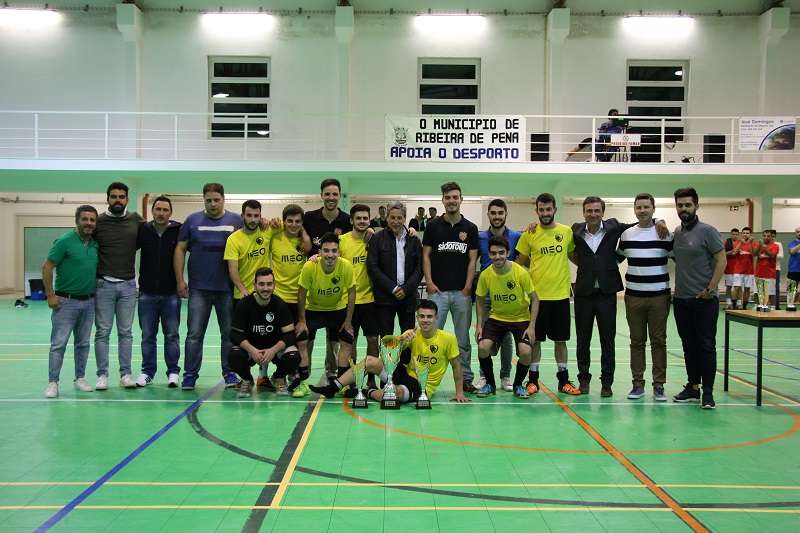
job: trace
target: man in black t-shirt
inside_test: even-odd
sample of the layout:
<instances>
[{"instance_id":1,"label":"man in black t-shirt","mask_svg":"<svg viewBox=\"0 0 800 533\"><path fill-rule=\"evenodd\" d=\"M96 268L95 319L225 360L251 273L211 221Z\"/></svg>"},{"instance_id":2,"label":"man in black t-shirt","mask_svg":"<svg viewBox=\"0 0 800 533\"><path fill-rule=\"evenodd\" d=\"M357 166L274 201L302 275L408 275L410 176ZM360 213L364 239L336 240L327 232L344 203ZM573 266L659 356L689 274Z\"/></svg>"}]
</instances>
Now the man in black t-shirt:
<instances>
[{"instance_id":1,"label":"man in black t-shirt","mask_svg":"<svg viewBox=\"0 0 800 533\"><path fill-rule=\"evenodd\" d=\"M429 221L423 239L423 270L426 281L428 297L438 305L438 327L443 329L449 312L453 313L454 331L458 341L460 362L463 371L464 391L472 394L476 390L472 383L473 375L470 364L471 355L470 329L472 314L472 287L478 253L478 227L461 215L460 208L462 197L460 186L454 182L442 184L442 202L445 208L445 214Z\"/></svg>"},{"instance_id":2,"label":"man in black t-shirt","mask_svg":"<svg viewBox=\"0 0 800 533\"><path fill-rule=\"evenodd\" d=\"M266 365L272 360L278 368L274 376L276 380L285 380L286 375L296 373L300 359L300 355L295 345L294 320L287 304L273 294L275 286L274 274L270 268L260 268L255 275L255 291L240 301L236 307L231 328L231 339L233 346L229 354L229 365L243 380L239 388L238 397L250 397L254 382L250 368L256 364Z\"/></svg>"}]
</instances>

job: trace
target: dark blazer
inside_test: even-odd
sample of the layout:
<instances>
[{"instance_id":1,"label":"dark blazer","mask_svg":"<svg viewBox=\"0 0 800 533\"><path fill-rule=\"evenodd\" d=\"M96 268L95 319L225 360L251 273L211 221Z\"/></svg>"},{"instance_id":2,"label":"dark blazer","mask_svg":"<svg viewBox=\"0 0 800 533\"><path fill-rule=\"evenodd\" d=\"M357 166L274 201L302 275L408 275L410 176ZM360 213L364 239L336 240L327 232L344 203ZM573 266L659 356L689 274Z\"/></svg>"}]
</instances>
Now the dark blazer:
<instances>
[{"instance_id":1,"label":"dark blazer","mask_svg":"<svg viewBox=\"0 0 800 533\"><path fill-rule=\"evenodd\" d=\"M396 239L390 228L375 233L368 243L367 271L372 283L373 292L376 304L394 304L398 302L392 293L396 285L397 263L396 252ZM405 253L405 282L402 287L406 295L405 301L412 305L416 302L417 289L422 277L422 246L420 240L416 237L407 236L404 249Z\"/></svg>"},{"instance_id":2,"label":"dark blazer","mask_svg":"<svg viewBox=\"0 0 800 533\"><path fill-rule=\"evenodd\" d=\"M613 218L601 221L606 232L595 254L584 239L586 222L572 224L575 244L575 259L577 263L577 275L574 290L576 296L590 296L594 290L596 280L600 291L605 294L614 294L624 289L619 271L616 250L620 236L627 229L635 224L622 224Z\"/></svg>"}]
</instances>

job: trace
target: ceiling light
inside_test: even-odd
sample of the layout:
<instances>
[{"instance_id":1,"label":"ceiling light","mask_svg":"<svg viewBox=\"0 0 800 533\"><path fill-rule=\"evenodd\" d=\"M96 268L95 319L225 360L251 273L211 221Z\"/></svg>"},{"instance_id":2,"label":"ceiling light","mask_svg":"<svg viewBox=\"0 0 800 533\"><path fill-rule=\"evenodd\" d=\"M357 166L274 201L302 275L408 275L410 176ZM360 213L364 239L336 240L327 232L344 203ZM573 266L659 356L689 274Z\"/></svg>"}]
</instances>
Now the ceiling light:
<instances>
[{"instance_id":1,"label":"ceiling light","mask_svg":"<svg viewBox=\"0 0 800 533\"><path fill-rule=\"evenodd\" d=\"M623 18L623 27L626 33L630 35L642 38L660 40L674 38L680 38L688 36L692 31L694 27L694 18L687 16L628 16Z\"/></svg>"},{"instance_id":2,"label":"ceiling light","mask_svg":"<svg viewBox=\"0 0 800 533\"><path fill-rule=\"evenodd\" d=\"M229 93L220 92L213 95L213 98L225 98L229 97Z\"/></svg>"},{"instance_id":3,"label":"ceiling light","mask_svg":"<svg viewBox=\"0 0 800 533\"><path fill-rule=\"evenodd\" d=\"M481 33L485 30L487 23L486 17L478 15L419 15L414 18L414 26L420 31L439 36L456 36L473 35L477 33Z\"/></svg>"},{"instance_id":4,"label":"ceiling light","mask_svg":"<svg viewBox=\"0 0 800 533\"><path fill-rule=\"evenodd\" d=\"M264 130L257 130L256 133L261 136L266 136L270 133L268 131Z\"/></svg>"},{"instance_id":5,"label":"ceiling light","mask_svg":"<svg viewBox=\"0 0 800 533\"><path fill-rule=\"evenodd\" d=\"M674 73L675 76L682 77L683 75L683 70L676 70Z\"/></svg>"},{"instance_id":6,"label":"ceiling light","mask_svg":"<svg viewBox=\"0 0 800 533\"><path fill-rule=\"evenodd\" d=\"M24 9L0 8L0 27L22 29L29 29L49 27L57 24L61 21L62 17L61 13L47 9Z\"/></svg>"}]
</instances>

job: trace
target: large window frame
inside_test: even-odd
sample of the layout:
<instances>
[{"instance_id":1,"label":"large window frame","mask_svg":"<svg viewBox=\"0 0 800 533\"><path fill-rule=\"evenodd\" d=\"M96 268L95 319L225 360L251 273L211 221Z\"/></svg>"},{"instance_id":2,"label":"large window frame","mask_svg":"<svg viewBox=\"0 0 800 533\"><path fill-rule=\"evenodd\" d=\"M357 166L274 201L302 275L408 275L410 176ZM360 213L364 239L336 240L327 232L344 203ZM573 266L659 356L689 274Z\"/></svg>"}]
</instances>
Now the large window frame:
<instances>
[{"instance_id":1,"label":"large window frame","mask_svg":"<svg viewBox=\"0 0 800 533\"><path fill-rule=\"evenodd\" d=\"M419 114L458 114L475 115L480 114L481 89L480 85L481 73L481 58L418 58L417 84L416 88L418 104L417 110ZM458 78L424 77L425 66L445 66L452 65L474 67L474 78ZM423 90L430 90L430 86L440 86L442 91L465 92L472 92L473 86L475 98L451 98L423 97Z\"/></svg>"},{"instance_id":2,"label":"large window frame","mask_svg":"<svg viewBox=\"0 0 800 533\"><path fill-rule=\"evenodd\" d=\"M271 110L271 58L266 56L208 56L208 94L209 110L208 139L247 139L267 139L271 137L270 122L268 114ZM265 75L249 76L216 76L215 66L222 64L242 64L265 65ZM253 92L260 96L238 96L214 97L220 85L228 86L228 90L239 89L243 92Z\"/></svg>"}]
</instances>

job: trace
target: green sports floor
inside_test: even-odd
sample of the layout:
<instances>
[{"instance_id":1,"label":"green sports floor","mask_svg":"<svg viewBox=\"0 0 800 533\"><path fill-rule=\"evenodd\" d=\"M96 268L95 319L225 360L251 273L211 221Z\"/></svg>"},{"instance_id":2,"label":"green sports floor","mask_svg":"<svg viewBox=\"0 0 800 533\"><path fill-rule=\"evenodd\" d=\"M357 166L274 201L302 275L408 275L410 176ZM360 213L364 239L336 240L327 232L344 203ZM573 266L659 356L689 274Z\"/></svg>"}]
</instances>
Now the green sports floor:
<instances>
[{"instance_id":1,"label":"green sports floor","mask_svg":"<svg viewBox=\"0 0 800 533\"><path fill-rule=\"evenodd\" d=\"M73 369L71 348L65 357L60 398L45 400L50 315L45 303L33 302L28 309L15 310L8 299L0 303L0 530L129 531L286 531L297 532L556 531L799 531L800 519L800 333L790 329L765 330L764 406L755 408L755 328L732 324L731 391L723 393L721 373L716 385L717 410L705 411L696 406L653 402L651 394L636 402L626 400L630 377L624 308L618 306L617 371L613 398L600 399L598 382L589 396L571 397L555 394L555 373L551 344L543 349L542 382L548 388L527 401L515 400L509 392L461 406L448 401L454 389L449 371L430 411L419 412L409 405L398 411L381 411L376 404L355 413L341 400L295 399L260 392L253 400L238 400L235 391L220 388L217 326L210 326L202 375L195 392L167 389L161 360L157 381L147 389L123 390L115 382L107 392L79 393L70 385ZM668 394L677 393L685 380L679 338L670 317ZM134 368L139 368L138 331L134 326ZM318 380L322 361L318 347L312 380ZM722 318L719 326L718 359L722 369ZM574 339L570 344L570 372L575 376ZM112 375L116 373L116 344L112 345ZM96 367L91 353L87 372L92 375Z\"/></svg>"}]
</instances>

